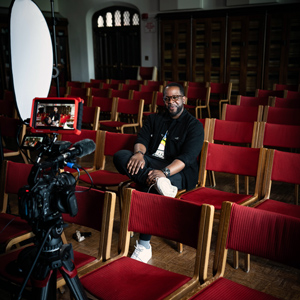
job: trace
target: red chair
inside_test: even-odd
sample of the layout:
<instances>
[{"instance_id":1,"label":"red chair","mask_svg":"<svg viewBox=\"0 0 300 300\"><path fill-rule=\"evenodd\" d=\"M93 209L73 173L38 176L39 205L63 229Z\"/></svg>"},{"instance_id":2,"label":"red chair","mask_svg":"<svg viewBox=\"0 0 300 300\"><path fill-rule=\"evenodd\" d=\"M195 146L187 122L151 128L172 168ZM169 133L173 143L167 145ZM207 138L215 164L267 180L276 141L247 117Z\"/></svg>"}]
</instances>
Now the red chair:
<instances>
[{"instance_id":1,"label":"red chair","mask_svg":"<svg viewBox=\"0 0 300 300\"><path fill-rule=\"evenodd\" d=\"M18 216L7 213L8 206L9 200L9 195L17 195L20 188L28 184L27 180L33 165L28 164L20 163L4 160L1 167L0 197L0 207L1 211L0 216L0 229L1 233L0 236L1 252L3 251L8 252L15 245L34 236L32 232L31 228L26 221L22 219Z\"/></svg>"},{"instance_id":2,"label":"red chair","mask_svg":"<svg viewBox=\"0 0 300 300\"><path fill-rule=\"evenodd\" d=\"M243 205L248 205L260 199L261 193L261 186L262 172L264 169L266 149L251 148L245 147L224 145L211 143L204 141L204 144L201 153L200 167L198 176L199 180L196 188L192 190L179 195L180 199L200 205L204 203L214 205L216 210L220 210L223 202L228 200ZM252 195L234 193L227 191L223 191L206 187L206 179L207 171L221 172L229 174L247 176L256 178L255 184L255 188ZM219 212L215 212L215 216L218 217Z\"/></svg>"},{"instance_id":3,"label":"red chair","mask_svg":"<svg viewBox=\"0 0 300 300\"><path fill-rule=\"evenodd\" d=\"M191 109L195 111L195 116L198 120L198 118L202 119L202 108L206 108L208 112L208 117L210 118L211 116L209 104L210 96L210 87L191 87L187 86L185 89L185 94L187 98L187 104L185 104L185 108L189 110L191 110Z\"/></svg>"},{"instance_id":4,"label":"red chair","mask_svg":"<svg viewBox=\"0 0 300 300\"><path fill-rule=\"evenodd\" d=\"M50 89L48 96L49 97L57 97L57 87L55 86L51 86ZM67 90L66 87L62 86L59 87L60 97L64 97L66 93Z\"/></svg>"},{"instance_id":5,"label":"red chair","mask_svg":"<svg viewBox=\"0 0 300 300\"><path fill-rule=\"evenodd\" d=\"M82 82L78 81L67 81L66 85L68 89L68 87L70 87L81 88L82 86Z\"/></svg>"},{"instance_id":6,"label":"red chair","mask_svg":"<svg viewBox=\"0 0 300 300\"><path fill-rule=\"evenodd\" d=\"M72 87L71 85L67 91L65 96L68 97L79 97L83 99L85 99L87 95L87 90L86 88L78 87Z\"/></svg>"},{"instance_id":7,"label":"red chair","mask_svg":"<svg viewBox=\"0 0 300 300\"><path fill-rule=\"evenodd\" d=\"M282 97L284 96L284 91L280 90L270 90L256 89L255 93L255 97L267 97L271 96Z\"/></svg>"},{"instance_id":8,"label":"red chair","mask_svg":"<svg viewBox=\"0 0 300 300\"><path fill-rule=\"evenodd\" d=\"M93 83L97 83L98 85L98 89L100 87L100 83L109 83L109 80L107 79L90 79L90 82Z\"/></svg>"},{"instance_id":9,"label":"red chair","mask_svg":"<svg viewBox=\"0 0 300 300\"><path fill-rule=\"evenodd\" d=\"M223 105L222 116L222 120L230 121L247 122L258 122L262 120L263 110L263 106L253 107L242 106L225 104Z\"/></svg>"},{"instance_id":10,"label":"red chair","mask_svg":"<svg viewBox=\"0 0 300 300\"><path fill-rule=\"evenodd\" d=\"M112 84L125 84L126 82L126 80L120 79L109 79L109 82L107 83Z\"/></svg>"},{"instance_id":11,"label":"red chair","mask_svg":"<svg viewBox=\"0 0 300 300\"><path fill-rule=\"evenodd\" d=\"M213 219L213 207L208 205L198 206L176 199L163 196L139 192L135 190L126 189L124 204L125 208L122 212L122 221L120 234L122 243L121 253L116 257L104 264L99 268L85 276L81 277L81 282L83 286L90 294L99 299L133 299L139 294L143 300L162 299L181 299L200 283L197 282L206 280L207 273L199 275L200 265L207 266L211 238L211 234ZM138 232L147 233L167 239L175 241L179 241L196 249L192 277L182 275L173 271L143 263L128 257L130 232ZM137 278L142 278L137 285L136 283ZM180 259L176 256L176 260Z\"/></svg>"},{"instance_id":12,"label":"red chair","mask_svg":"<svg viewBox=\"0 0 300 300\"><path fill-rule=\"evenodd\" d=\"M82 85L82 87L87 89L88 88L98 88L100 87L100 83L94 82L83 82Z\"/></svg>"},{"instance_id":13,"label":"red chair","mask_svg":"<svg viewBox=\"0 0 300 300\"><path fill-rule=\"evenodd\" d=\"M114 84L106 83L100 83L100 89L114 89L119 90L117 89L121 90L122 84L117 84L119 83Z\"/></svg>"},{"instance_id":14,"label":"red chair","mask_svg":"<svg viewBox=\"0 0 300 300\"><path fill-rule=\"evenodd\" d=\"M137 72L137 80L151 80L156 81L157 79L157 67L145 67L139 66Z\"/></svg>"},{"instance_id":15,"label":"red chair","mask_svg":"<svg viewBox=\"0 0 300 300\"><path fill-rule=\"evenodd\" d=\"M21 120L13 118L8 117L0 116L0 135L2 139L3 150L3 154L4 158L13 157L21 155L25 163L28 163L26 155L23 153L19 147L19 145L21 145L23 139L26 133L26 125L22 124Z\"/></svg>"},{"instance_id":16,"label":"red chair","mask_svg":"<svg viewBox=\"0 0 300 300\"><path fill-rule=\"evenodd\" d=\"M231 145L246 146L254 148L259 148L256 147L258 135L259 127L257 122L247 122L227 121L215 119L210 119L210 125L209 136L208 141L214 143L225 143ZM239 175L235 175L235 187L236 193L239 193ZM247 175L245 178L245 188L246 194L249 194L249 178ZM212 186L216 186L214 175L213 176L212 181Z\"/></svg>"},{"instance_id":17,"label":"red chair","mask_svg":"<svg viewBox=\"0 0 300 300\"><path fill-rule=\"evenodd\" d=\"M236 105L245 106L260 106L260 105L264 106L268 105L272 106L274 105L270 105L270 102L268 97L251 97L239 95L237 97L237 101Z\"/></svg>"},{"instance_id":18,"label":"red chair","mask_svg":"<svg viewBox=\"0 0 300 300\"><path fill-rule=\"evenodd\" d=\"M85 106L83 107L82 120L82 125L87 127L87 129L98 130L99 126L100 112L100 108L99 106L89 107Z\"/></svg>"},{"instance_id":19,"label":"red chair","mask_svg":"<svg viewBox=\"0 0 300 300\"><path fill-rule=\"evenodd\" d=\"M95 256L78 251L74 251L74 259L73 261L79 276L82 272L86 273L86 269L93 270L93 268L97 268L102 262L110 259L110 252L112 237L112 231L116 198L115 193L101 191L84 187L76 186L76 196L78 207L78 212L76 216L72 217L67 214L63 214L63 220L72 224L71 226L80 229L80 226L85 226L85 228L89 228L96 230L97 238L99 237L99 243L94 243L95 247L89 250L95 251ZM20 250L11 252L4 255L0 258L1 263L0 270L0 276L16 284L21 284L25 278L14 276L11 273L7 272L7 266L12 262L17 259L19 254L25 248L21 248ZM56 287L59 288L66 284L60 272L58 273ZM66 241L63 233L62 239ZM31 286L31 282L28 282L28 286ZM84 240L82 243L84 248Z\"/></svg>"},{"instance_id":20,"label":"red chair","mask_svg":"<svg viewBox=\"0 0 300 300\"><path fill-rule=\"evenodd\" d=\"M299 85L295 85L281 84L273 84L273 89L274 91L279 90L285 90L294 91L298 91L299 87Z\"/></svg>"},{"instance_id":21,"label":"red chair","mask_svg":"<svg viewBox=\"0 0 300 300\"><path fill-rule=\"evenodd\" d=\"M300 148L300 126L289 125L268 123L264 122L259 122L259 130L257 142L256 147L274 148L275 147L281 150L288 149L289 152L290 149L299 150Z\"/></svg>"},{"instance_id":22,"label":"red chair","mask_svg":"<svg viewBox=\"0 0 300 300\"><path fill-rule=\"evenodd\" d=\"M148 116L149 114L153 112L153 103L155 95L155 92L146 92L136 91L132 91L131 98L129 99L134 100L138 100L143 99L144 101L144 107L147 107L148 109L148 111L144 111L143 114L144 116Z\"/></svg>"},{"instance_id":23,"label":"red chair","mask_svg":"<svg viewBox=\"0 0 300 300\"><path fill-rule=\"evenodd\" d=\"M138 84L123 84L122 86L122 90L124 91L128 91L133 90L138 91L140 89L140 85Z\"/></svg>"},{"instance_id":24,"label":"red chair","mask_svg":"<svg viewBox=\"0 0 300 300\"><path fill-rule=\"evenodd\" d=\"M190 300L211 299L220 299L224 300L241 299L245 300L260 299L271 300L276 298L272 296L237 283L223 277L225 272L228 249L232 249L252 254L273 261L293 267L299 268L300 262L300 238L300 221L299 219L277 213L259 210L254 208L237 205L229 202L225 202L222 207L222 212L218 234L213 267L213 276L197 294L190 298ZM265 273L260 276L266 276ZM259 275L257 278L259 282Z\"/></svg>"},{"instance_id":25,"label":"red chair","mask_svg":"<svg viewBox=\"0 0 300 300\"><path fill-rule=\"evenodd\" d=\"M60 134L59 139L62 141L68 141L72 143L73 144L84 139L88 139L92 140L96 144L96 148L94 153L93 153L89 155L93 157L93 165L91 166L86 166L85 164L84 168L89 172L94 171L100 168L100 166L98 162L98 150L100 146L101 141L100 138L100 134L99 130L92 130L82 129L80 135L66 133ZM74 174L72 175L77 175L77 173L75 170L65 166L64 171L68 171L69 172ZM84 158L78 158L78 164L80 165L82 160L87 159L87 158L82 157ZM81 171L80 174L87 174L83 171Z\"/></svg>"},{"instance_id":26,"label":"red chair","mask_svg":"<svg viewBox=\"0 0 300 300\"><path fill-rule=\"evenodd\" d=\"M139 80L129 79L124 83L128 84L132 84L136 85L145 84L145 81L143 80Z\"/></svg>"},{"instance_id":27,"label":"red chair","mask_svg":"<svg viewBox=\"0 0 300 300\"><path fill-rule=\"evenodd\" d=\"M203 87L201 88L209 86L209 83L207 82L194 82L188 81L187 84L187 86L192 87Z\"/></svg>"},{"instance_id":28,"label":"red chair","mask_svg":"<svg viewBox=\"0 0 300 300\"><path fill-rule=\"evenodd\" d=\"M209 87L211 88L210 95L210 104L218 104L219 106L219 119L221 119L222 113L222 104L228 102L228 104L231 104L231 96L232 84L231 82L227 83L219 83L209 82Z\"/></svg>"},{"instance_id":29,"label":"red chair","mask_svg":"<svg viewBox=\"0 0 300 300\"><path fill-rule=\"evenodd\" d=\"M300 113L300 109L297 109L283 108L266 106L264 109L263 121L269 123L278 124L295 125L299 126L300 124L300 117L299 119Z\"/></svg>"},{"instance_id":30,"label":"red chair","mask_svg":"<svg viewBox=\"0 0 300 300\"><path fill-rule=\"evenodd\" d=\"M282 97L289 99L295 99L300 100L300 91L293 91L285 90L284 92L284 96Z\"/></svg>"},{"instance_id":31,"label":"red chair","mask_svg":"<svg viewBox=\"0 0 300 300\"><path fill-rule=\"evenodd\" d=\"M104 121L111 120L112 114L111 116L112 109L113 99L108 97L101 97L91 96L89 102L91 107L100 107L100 123Z\"/></svg>"},{"instance_id":32,"label":"red chair","mask_svg":"<svg viewBox=\"0 0 300 300\"><path fill-rule=\"evenodd\" d=\"M130 90L120 90L110 89L109 92L109 97L111 98L118 97L126 99L131 99L131 97L132 91Z\"/></svg>"},{"instance_id":33,"label":"red chair","mask_svg":"<svg viewBox=\"0 0 300 300\"><path fill-rule=\"evenodd\" d=\"M134 146L136 139L136 134L128 134L116 133L112 132L100 131L100 136L99 141L101 141L97 150L96 157L97 163L96 168L90 171L90 175L93 181L93 185L99 188L104 189L118 186L118 191L120 210L121 212L121 188L123 183L129 180L129 177L121 174L117 172L107 170L105 165L107 157L112 157L116 152L120 150L125 149L133 151ZM80 176L80 180L86 183L91 184L90 177L86 174Z\"/></svg>"},{"instance_id":34,"label":"red chair","mask_svg":"<svg viewBox=\"0 0 300 300\"><path fill-rule=\"evenodd\" d=\"M113 98L112 111L112 116L110 121L104 121L99 125L107 127L111 129L114 129L123 133L125 128L133 128L136 132L137 129L142 127L142 122L144 103L144 99L138 100L133 100L118 98Z\"/></svg>"},{"instance_id":35,"label":"red chair","mask_svg":"<svg viewBox=\"0 0 300 300\"><path fill-rule=\"evenodd\" d=\"M89 88L87 92L89 96L102 97L109 97L109 91L110 93L109 89L92 88Z\"/></svg>"},{"instance_id":36,"label":"red chair","mask_svg":"<svg viewBox=\"0 0 300 300\"><path fill-rule=\"evenodd\" d=\"M142 92L154 92L156 91L163 92L163 86L161 85L158 86L154 85L140 85L138 90Z\"/></svg>"},{"instance_id":37,"label":"red chair","mask_svg":"<svg viewBox=\"0 0 300 300\"><path fill-rule=\"evenodd\" d=\"M297 99L291 99L275 97L271 97L269 105L273 107L290 108L300 109L300 101Z\"/></svg>"},{"instance_id":38,"label":"red chair","mask_svg":"<svg viewBox=\"0 0 300 300\"><path fill-rule=\"evenodd\" d=\"M298 188L300 183L300 154L296 153L290 153L272 149L268 150L267 159L264 177L264 181L262 195L263 193L263 199L257 203L254 207L262 210L276 213L281 214L300 219L300 208L298 205L298 200L299 192ZM271 193L272 184L274 181L284 183L292 183L296 185L295 194L295 205L280 201L270 199ZM247 272L251 271L250 270L250 256L249 256L245 267Z\"/></svg>"}]
</instances>

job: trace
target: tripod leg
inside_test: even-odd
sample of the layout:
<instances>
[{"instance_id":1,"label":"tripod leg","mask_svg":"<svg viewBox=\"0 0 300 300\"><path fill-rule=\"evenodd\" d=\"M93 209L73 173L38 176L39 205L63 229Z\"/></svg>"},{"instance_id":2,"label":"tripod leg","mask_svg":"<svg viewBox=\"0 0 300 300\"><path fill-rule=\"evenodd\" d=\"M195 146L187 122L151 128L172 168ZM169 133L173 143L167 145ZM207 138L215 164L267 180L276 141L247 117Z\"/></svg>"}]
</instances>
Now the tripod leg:
<instances>
[{"instance_id":1,"label":"tripod leg","mask_svg":"<svg viewBox=\"0 0 300 300\"><path fill-rule=\"evenodd\" d=\"M49 277L43 280L34 280L33 291L33 299L40 300L56 299L56 286L57 274L57 270L54 270L50 272L50 279Z\"/></svg>"},{"instance_id":2,"label":"tripod leg","mask_svg":"<svg viewBox=\"0 0 300 300\"><path fill-rule=\"evenodd\" d=\"M80 281L77 275L77 271L72 261L70 260L66 260L68 261L63 261L63 267L60 268L60 271L68 286L73 297L77 300L86 300L88 299Z\"/></svg>"}]
</instances>

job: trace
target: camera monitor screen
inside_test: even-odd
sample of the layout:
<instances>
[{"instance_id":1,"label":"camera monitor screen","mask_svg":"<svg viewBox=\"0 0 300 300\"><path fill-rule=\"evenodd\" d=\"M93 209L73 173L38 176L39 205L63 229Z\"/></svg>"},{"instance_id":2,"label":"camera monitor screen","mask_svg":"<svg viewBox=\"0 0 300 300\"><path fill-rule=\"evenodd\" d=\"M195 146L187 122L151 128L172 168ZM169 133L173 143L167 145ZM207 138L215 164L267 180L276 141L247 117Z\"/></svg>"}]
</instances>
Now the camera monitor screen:
<instances>
[{"instance_id":1,"label":"camera monitor screen","mask_svg":"<svg viewBox=\"0 0 300 300\"><path fill-rule=\"evenodd\" d=\"M32 128L32 132L41 133L62 133L68 131L71 133L80 134L82 117L83 104L83 100L79 98L35 98L33 100L31 118L30 125Z\"/></svg>"}]
</instances>

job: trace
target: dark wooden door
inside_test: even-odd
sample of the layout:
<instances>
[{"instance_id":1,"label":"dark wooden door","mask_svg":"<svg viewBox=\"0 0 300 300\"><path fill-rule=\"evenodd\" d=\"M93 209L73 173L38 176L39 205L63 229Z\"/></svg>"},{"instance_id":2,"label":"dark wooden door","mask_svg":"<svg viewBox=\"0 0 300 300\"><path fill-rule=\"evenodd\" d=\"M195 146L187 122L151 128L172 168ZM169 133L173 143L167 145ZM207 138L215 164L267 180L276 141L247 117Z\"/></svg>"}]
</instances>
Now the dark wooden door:
<instances>
[{"instance_id":1,"label":"dark wooden door","mask_svg":"<svg viewBox=\"0 0 300 300\"><path fill-rule=\"evenodd\" d=\"M140 64L141 60L140 29L140 19L137 11L124 7L111 7L100 11L95 14L93 19L94 39L95 78L99 79L137 79L137 68Z\"/></svg>"}]
</instances>

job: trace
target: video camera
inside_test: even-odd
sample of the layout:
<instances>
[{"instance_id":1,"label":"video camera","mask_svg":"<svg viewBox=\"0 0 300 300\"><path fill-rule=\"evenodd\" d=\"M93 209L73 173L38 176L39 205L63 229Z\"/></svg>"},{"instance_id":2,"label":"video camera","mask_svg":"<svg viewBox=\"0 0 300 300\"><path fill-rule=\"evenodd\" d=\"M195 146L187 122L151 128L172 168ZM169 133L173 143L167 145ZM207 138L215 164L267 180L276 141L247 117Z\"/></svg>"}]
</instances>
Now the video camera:
<instances>
[{"instance_id":1,"label":"video camera","mask_svg":"<svg viewBox=\"0 0 300 300\"><path fill-rule=\"evenodd\" d=\"M78 210L75 192L76 179L70 172L60 172L66 165L72 168L78 169L79 167L75 162L77 157L82 157L91 153L95 150L95 145L94 141L87 139L79 141L73 145L68 141L56 141L58 133L68 131L67 133L80 134L82 113L82 100L78 98L34 98L32 107L33 108L31 122L33 135L26 135L23 140L21 147L27 150L35 150L40 151L37 159L32 168L28 178L28 184L20 189L18 195L19 211L21 218L25 219L33 228L33 232L37 233L43 231L46 223L57 219L61 219L61 213L67 213L74 217L77 214ZM42 124L42 117L47 118L55 110L61 120L62 113L69 113L68 118L70 121L68 125L62 125L61 121L52 125ZM53 133L53 138L49 137L49 133ZM50 118L55 122L55 116Z\"/></svg>"}]
</instances>

